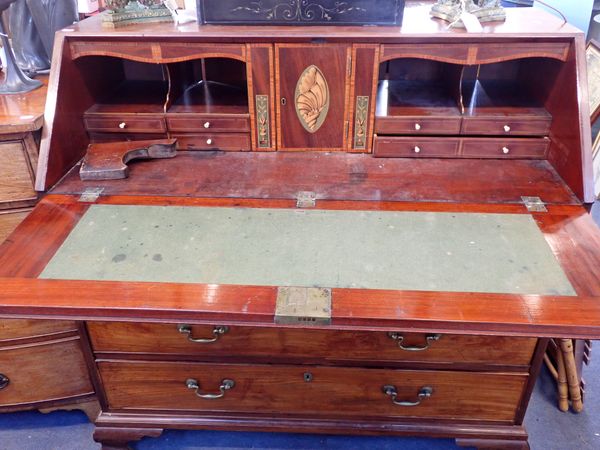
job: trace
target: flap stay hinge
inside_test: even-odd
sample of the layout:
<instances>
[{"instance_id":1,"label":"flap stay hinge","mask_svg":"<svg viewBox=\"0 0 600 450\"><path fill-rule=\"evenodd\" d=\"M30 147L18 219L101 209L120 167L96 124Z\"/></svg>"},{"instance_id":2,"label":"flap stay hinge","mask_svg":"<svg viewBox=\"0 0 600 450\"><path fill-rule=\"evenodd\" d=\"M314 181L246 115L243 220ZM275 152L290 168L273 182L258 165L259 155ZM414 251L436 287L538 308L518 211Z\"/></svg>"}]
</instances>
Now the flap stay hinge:
<instances>
[{"instance_id":1,"label":"flap stay hinge","mask_svg":"<svg viewBox=\"0 0 600 450\"><path fill-rule=\"evenodd\" d=\"M546 205L541 199L540 197L536 197L522 196L521 198L525 206L529 212L548 212Z\"/></svg>"}]
</instances>

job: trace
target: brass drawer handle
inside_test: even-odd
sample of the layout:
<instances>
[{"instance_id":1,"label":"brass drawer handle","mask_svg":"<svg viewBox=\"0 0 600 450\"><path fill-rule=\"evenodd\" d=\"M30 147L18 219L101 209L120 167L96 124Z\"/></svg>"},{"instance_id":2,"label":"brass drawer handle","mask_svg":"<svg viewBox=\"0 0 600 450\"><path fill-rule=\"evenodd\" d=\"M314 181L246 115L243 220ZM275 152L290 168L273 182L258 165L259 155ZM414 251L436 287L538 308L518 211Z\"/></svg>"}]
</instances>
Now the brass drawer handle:
<instances>
[{"instance_id":1,"label":"brass drawer handle","mask_svg":"<svg viewBox=\"0 0 600 450\"><path fill-rule=\"evenodd\" d=\"M5 388L9 385L10 381L8 377L6 375L2 374L0 374L0 390L4 389Z\"/></svg>"},{"instance_id":2,"label":"brass drawer handle","mask_svg":"<svg viewBox=\"0 0 600 450\"><path fill-rule=\"evenodd\" d=\"M215 399L219 399L225 396L225 392L235 387L235 383L233 380L227 379L222 380L221 384L219 388L220 392L219 394L203 394L199 392L200 387L198 380L194 379L187 379L186 382L186 387L191 390L194 390L196 395L201 398L211 400Z\"/></svg>"},{"instance_id":3,"label":"brass drawer handle","mask_svg":"<svg viewBox=\"0 0 600 450\"><path fill-rule=\"evenodd\" d=\"M423 400L430 398L433 394L433 388L426 386L421 388L417 394L418 400L414 402L408 401L398 401L397 398L398 395L396 386L392 385L384 385L382 388L383 393L391 397L393 404L404 407L412 407L419 406Z\"/></svg>"},{"instance_id":4,"label":"brass drawer handle","mask_svg":"<svg viewBox=\"0 0 600 450\"><path fill-rule=\"evenodd\" d=\"M220 336L225 334L229 331L229 327L225 326L214 326L212 333L214 337L212 338L194 338L192 334L192 330L191 326L186 324L178 325L178 331L179 333L187 335L187 339L191 342L203 344L213 343L219 340Z\"/></svg>"},{"instance_id":5,"label":"brass drawer handle","mask_svg":"<svg viewBox=\"0 0 600 450\"><path fill-rule=\"evenodd\" d=\"M431 334L426 336L426 344L420 347L418 346L404 346L403 344L404 336L397 332L389 332L388 337L396 341L399 348L405 351L410 351L414 352L419 351L423 351L429 349L432 342L440 340L442 336L441 334Z\"/></svg>"}]
</instances>

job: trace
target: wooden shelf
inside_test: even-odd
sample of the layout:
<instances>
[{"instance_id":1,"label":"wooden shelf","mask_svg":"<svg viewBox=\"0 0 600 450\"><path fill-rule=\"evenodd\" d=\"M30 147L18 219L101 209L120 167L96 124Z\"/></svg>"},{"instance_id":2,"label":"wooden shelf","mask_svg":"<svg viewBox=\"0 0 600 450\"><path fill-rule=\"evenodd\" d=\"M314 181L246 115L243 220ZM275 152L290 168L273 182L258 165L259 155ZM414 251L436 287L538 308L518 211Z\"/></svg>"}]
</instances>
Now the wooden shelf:
<instances>
[{"instance_id":1,"label":"wooden shelf","mask_svg":"<svg viewBox=\"0 0 600 450\"><path fill-rule=\"evenodd\" d=\"M125 80L112 92L100 101L87 110L85 114L118 114L122 113L139 114L158 114L163 113L168 91L168 82L161 80Z\"/></svg>"},{"instance_id":2,"label":"wooden shelf","mask_svg":"<svg viewBox=\"0 0 600 450\"><path fill-rule=\"evenodd\" d=\"M543 118L550 118L550 115L539 101L533 99L523 87L515 83L503 81L493 81L477 80L471 87L467 88L463 87L464 97L465 115L470 116L509 116L513 115L524 116L529 116Z\"/></svg>"},{"instance_id":3,"label":"wooden shelf","mask_svg":"<svg viewBox=\"0 0 600 450\"><path fill-rule=\"evenodd\" d=\"M436 83L423 81L383 80L378 83L377 108L376 113L377 117L396 116L460 116L458 99L452 97L446 86Z\"/></svg>"},{"instance_id":4,"label":"wooden shelf","mask_svg":"<svg viewBox=\"0 0 600 450\"><path fill-rule=\"evenodd\" d=\"M171 113L223 114L249 114L247 89L240 87L213 81L201 81L186 89L183 93L166 112Z\"/></svg>"}]
</instances>

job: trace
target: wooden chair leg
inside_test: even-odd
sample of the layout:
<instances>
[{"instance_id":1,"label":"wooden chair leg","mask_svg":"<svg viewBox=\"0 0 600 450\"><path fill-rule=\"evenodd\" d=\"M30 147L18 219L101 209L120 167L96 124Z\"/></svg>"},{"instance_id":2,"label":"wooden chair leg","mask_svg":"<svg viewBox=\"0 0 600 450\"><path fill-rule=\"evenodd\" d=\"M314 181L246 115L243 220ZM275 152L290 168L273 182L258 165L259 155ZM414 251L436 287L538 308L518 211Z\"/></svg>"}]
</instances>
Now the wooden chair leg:
<instances>
[{"instance_id":1,"label":"wooden chair leg","mask_svg":"<svg viewBox=\"0 0 600 450\"><path fill-rule=\"evenodd\" d=\"M563 354L562 351L557 351L557 370L558 376L557 380L558 392L558 406L559 410L564 412L568 411L569 407L568 400L568 389L566 373Z\"/></svg>"},{"instance_id":2,"label":"wooden chair leg","mask_svg":"<svg viewBox=\"0 0 600 450\"><path fill-rule=\"evenodd\" d=\"M559 343L564 363L569 394L571 399L572 405L574 412L578 413L583 410L583 403L582 401L580 384L574 354L573 341L570 339L560 339Z\"/></svg>"}]
</instances>

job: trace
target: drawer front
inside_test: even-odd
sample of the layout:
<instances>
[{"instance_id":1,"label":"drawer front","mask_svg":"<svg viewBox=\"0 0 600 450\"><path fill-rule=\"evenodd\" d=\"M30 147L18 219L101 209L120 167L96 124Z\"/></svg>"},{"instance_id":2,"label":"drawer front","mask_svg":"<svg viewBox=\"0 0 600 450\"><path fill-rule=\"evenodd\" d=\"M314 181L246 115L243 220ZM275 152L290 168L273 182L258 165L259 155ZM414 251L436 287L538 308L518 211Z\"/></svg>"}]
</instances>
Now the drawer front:
<instances>
[{"instance_id":1,"label":"drawer front","mask_svg":"<svg viewBox=\"0 0 600 450\"><path fill-rule=\"evenodd\" d=\"M160 354L220 357L257 357L289 359L297 358L321 364L327 360L361 361L465 363L516 366L526 367L530 364L537 341L533 338L510 338L489 336L433 335L410 333L369 332L262 328L237 326L228 328L222 335L214 326L183 326L175 324L143 324L100 322L89 322L87 326L94 352ZM206 339L215 341L202 343L192 342L188 339Z\"/></svg>"},{"instance_id":2,"label":"drawer front","mask_svg":"<svg viewBox=\"0 0 600 450\"><path fill-rule=\"evenodd\" d=\"M79 344L79 338L70 338L34 345L17 346L8 348L0 348L0 373L4 382L0 381L0 401L0 406L11 406L53 400L63 399L93 393L93 389L89 379L86 365Z\"/></svg>"},{"instance_id":3,"label":"drawer front","mask_svg":"<svg viewBox=\"0 0 600 450\"><path fill-rule=\"evenodd\" d=\"M47 336L59 333L70 332L78 330L75 322L69 321L38 320L16 319L4 319L0 321L0 344L18 339L30 338Z\"/></svg>"},{"instance_id":4,"label":"drawer front","mask_svg":"<svg viewBox=\"0 0 600 450\"><path fill-rule=\"evenodd\" d=\"M502 118L504 117L488 118L464 117L462 124L462 134L469 135L517 136L548 136L552 120L550 116L543 118L536 117L527 118Z\"/></svg>"},{"instance_id":5,"label":"drawer front","mask_svg":"<svg viewBox=\"0 0 600 450\"><path fill-rule=\"evenodd\" d=\"M160 116L144 115L131 116L123 115L112 115L108 114L96 115L84 115L85 126L88 131L92 131L118 133L163 133L167 130L164 118Z\"/></svg>"},{"instance_id":6,"label":"drawer front","mask_svg":"<svg viewBox=\"0 0 600 450\"><path fill-rule=\"evenodd\" d=\"M546 158L547 153L550 141L549 139L464 139L462 149L462 155L466 158L490 158L511 159L515 158L528 159L542 159Z\"/></svg>"},{"instance_id":7,"label":"drawer front","mask_svg":"<svg viewBox=\"0 0 600 450\"><path fill-rule=\"evenodd\" d=\"M458 135L461 130L461 124L462 120L460 117L452 118L418 117L377 117L375 125L375 133L385 135L393 135L397 134L404 135L429 135L433 134L444 135Z\"/></svg>"},{"instance_id":8,"label":"drawer front","mask_svg":"<svg viewBox=\"0 0 600 450\"><path fill-rule=\"evenodd\" d=\"M114 410L131 409L153 409L164 410L249 412L347 416L378 417L408 416L426 418L462 418L513 422L528 374L504 374L443 371L414 371L353 368L334 368L310 366L244 365L191 363L100 361L98 365L110 408ZM201 398L197 394L219 396L211 399Z\"/></svg>"},{"instance_id":9,"label":"drawer front","mask_svg":"<svg viewBox=\"0 0 600 450\"><path fill-rule=\"evenodd\" d=\"M204 133L200 134L173 134L172 137L177 139L177 146L178 150L208 150L237 151L251 151L251 146L250 135L242 133Z\"/></svg>"},{"instance_id":10,"label":"drawer front","mask_svg":"<svg viewBox=\"0 0 600 450\"><path fill-rule=\"evenodd\" d=\"M186 115L176 114L178 115L167 116L167 123L168 129L172 132L197 133L212 132L250 132L250 121L248 116L240 117L208 115Z\"/></svg>"},{"instance_id":11,"label":"drawer front","mask_svg":"<svg viewBox=\"0 0 600 450\"><path fill-rule=\"evenodd\" d=\"M453 157L457 157L460 146L460 139L442 138L428 138L388 137L376 136L374 142L374 157L401 157L424 158L432 157L436 158Z\"/></svg>"},{"instance_id":12,"label":"drawer front","mask_svg":"<svg viewBox=\"0 0 600 450\"><path fill-rule=\"evenodd\" d=\"M162 134L132 133L123 133L89 132L90 142L93 143L99 143L116 142L129 141L152 140L158 140L167 139L168 137L167 133Z\"/></svg>"}]
</instances>

